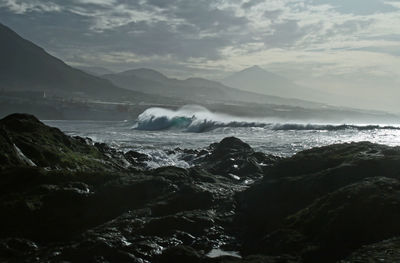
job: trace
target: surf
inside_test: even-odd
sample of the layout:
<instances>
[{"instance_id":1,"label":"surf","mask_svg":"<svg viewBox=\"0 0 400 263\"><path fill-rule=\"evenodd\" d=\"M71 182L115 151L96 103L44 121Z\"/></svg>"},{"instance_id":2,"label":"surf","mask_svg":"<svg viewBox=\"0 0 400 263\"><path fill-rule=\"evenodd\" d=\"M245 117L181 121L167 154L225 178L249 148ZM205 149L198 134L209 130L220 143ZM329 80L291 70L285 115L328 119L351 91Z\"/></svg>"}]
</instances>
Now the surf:
<instances>
[{"instance_id":1,"label":"surf","mask_svg":"<svg viewBox=\"0 0 400 263\"><path fill-rule=\"evenodd\" d=\"M132 128L138 130L150 131L173 130L198 133L206 132L225 127L236 128L257 127L269 130L277 130L310 131L314 130L319 131L356 130L378 130L382 129L393 130L400 130L400 127L392 126L368 125L342 124L301 123L293 122L283 122L278 120L263 118L249 118L239 117L221 113L212 112L204 107L196 105L186 105L176 110L156 107L147 109L139 115Z\"/></svg>"}]
</instances>

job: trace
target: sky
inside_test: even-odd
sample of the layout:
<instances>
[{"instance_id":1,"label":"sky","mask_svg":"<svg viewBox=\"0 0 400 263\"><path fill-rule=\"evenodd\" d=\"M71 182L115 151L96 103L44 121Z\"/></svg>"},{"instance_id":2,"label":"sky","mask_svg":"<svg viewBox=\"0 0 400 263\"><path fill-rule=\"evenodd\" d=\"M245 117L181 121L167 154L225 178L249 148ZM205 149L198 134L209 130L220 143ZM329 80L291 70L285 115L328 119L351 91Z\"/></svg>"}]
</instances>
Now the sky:
<instances>
[{"instance_id":1,"label":"sky","mask_svg":"<svg viewBox=\"0 0 400 263\"><path fill-rule=\"evenodd\" d=\"M236 71L255 65L284 76L299 84L339 94L348 94L365 102L375 104L381 109L400 110L397 100L400 96L400 1L390 0L251 0L96 0L0 0L0 22L10 27L22 36L45 48L49 52L73 66L100 66L116 71L145 67L156 69L170 76L181 77L197 76L218 79Z\"/></svg>"}]
</instances>

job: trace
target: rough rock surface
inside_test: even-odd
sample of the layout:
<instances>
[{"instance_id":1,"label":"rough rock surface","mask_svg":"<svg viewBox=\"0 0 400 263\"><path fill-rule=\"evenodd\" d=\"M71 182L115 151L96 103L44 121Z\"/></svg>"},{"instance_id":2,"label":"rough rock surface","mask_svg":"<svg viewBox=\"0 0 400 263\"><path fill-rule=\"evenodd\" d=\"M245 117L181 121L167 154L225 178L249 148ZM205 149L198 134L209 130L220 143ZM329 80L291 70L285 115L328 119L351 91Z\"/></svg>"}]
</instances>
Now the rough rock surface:
<instances>
[{"instance_id":1,"label":"rough rock surface","mask_svg":"<svg viewBox=\"0 0 400 263\"><path fill-rule=\"evenodd\" d=\"M389 262L400 262L400 238L394 238L392 239L386 240L368 245L364 246L350 255L349 257L344 260L341 260L340 263L349 263L353 262L357 263L370 262L368 263Z\"/></svg>"},{"instance_id":2,"label":"rough rock surface","mask_svg":"<svg viewBox=\"0 0 400 263\"><path fill-rule=\"evenodd\" d=\"M146 168L148 156L134 151L125 153L85 138L67 136L57 129L48 127L29 114L13 114L0 121L0 262L232 262L364 262L367 258L372 262L398 260L400 226L400 149L365 142L334 145L308 150L284 159L255 152L249 145L234 137L229 137L202 150L173 150L182 152L195 166L185 169L176 167Z\"/></svg>"},{"instance_id":3,"label":"rough rock surface","mask_svg":"<svg viewBox=\"0 0 400 263\"><path fill-rule=\"evenodd\" d=\"M275 164L260 181L237 196L238 205L236 223L242 225L243 253L259 253L276 254L289 252L296 255L301 255L306 262L331 262L345 256L353 250L368 243L399 235L398 223L391 220L397 217L398 181L400 177L400 149L364 142L326 146L301 152L290 158L284 159Z\"/></svg>"}]
</instances>

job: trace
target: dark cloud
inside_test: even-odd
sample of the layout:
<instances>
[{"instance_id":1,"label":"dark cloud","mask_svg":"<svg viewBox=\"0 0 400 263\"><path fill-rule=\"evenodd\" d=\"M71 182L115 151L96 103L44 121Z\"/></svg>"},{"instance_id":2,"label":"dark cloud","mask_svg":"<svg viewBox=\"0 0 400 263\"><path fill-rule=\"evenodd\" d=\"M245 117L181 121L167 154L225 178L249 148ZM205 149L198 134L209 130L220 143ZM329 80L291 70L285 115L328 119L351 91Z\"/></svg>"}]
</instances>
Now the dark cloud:
<instances>
[{"instance_id":1,"label":"dark cloud","mask_svg":"<svg viewBox=\"0 0 400 263\"><path fill-rule=\"evenodd\" d=\"M367 31L371 23L375 23L377 18L368 19L350 14L372 14L376 12L391 12L396 8L377 0L364 0L362 5L359 0L317 0L295 1L283 0L270 5L264 0L134 0L0 0L0 22L10 27L24 37L36 43L63 60L73 63L107 67L118 70L134 67L149 66L157 69L178 70L183 69L187 72L197 71L208 73L206 69L199 69L201 62L207 61L207 67L213 64L213 60L223 64L223 59L228 59L235 54L243 55L275 48L295 50L317 50L322 53L327 49L332 49L332 45L326 45L330 40L345 39L348 35L352 40L358 40L356 32ZM381 48L371 46L366 48L384 53ZM398 34L392 37L382 36L386 39L397 41ZM323 4L329 4L333 9L323 7L311 8ZM389 53L398 55L393 47ZM339 13L346 13L343 20ZM360 40L367 39L363 35ZM219 68L211 71L219 72Z\"/></svg>"},{"instance_id":2,"label":"dark cloud","mask_svg":"<svg viewBox=\"0 0 400 263\"><path fill-rule=\"evenodd\" d=\"M247 18L243 17L236 16L233 10L224 10L218 9L212 6L208 0L182 0L178 1L176 0L174 5L167 9L163 12L167 17L174 18L183 19L187 23L193 25L197 27L201 30L218 32L224 30L228 30L233 27L238 26L245 27L248 22Z\"/></svg>"},{"instance_id":3,"label":"dark cloud","mask_svg":"<svg viewBox=\"0 0 400 263\"><path fill-rule=\"evenodd\" d=\"M218 59L223 48L236 42L240 42L248 23L247 18L236 16L234 12L219 9L210 5L210 1L198 0L175 0L169 1L147 0L146 4L141 4L137 1L118 0L113 6L120 7L116 10L110 10L109 2L76 0L74 1L53 1L59 5L62 11L58 12L38 12L32 9L21 15L11 11L6 8L0 8L0 12L3 22L13 28L27 38L68 59L72 49L82 52L86 50L104 52L131 52L140 56L171 56L183 60L193 58ZM146 19L136 18L132 11L142 12L145 16L147 11L154 16ZM29 23L29 28L25 27Z\"/></svg>"}]
</instances>

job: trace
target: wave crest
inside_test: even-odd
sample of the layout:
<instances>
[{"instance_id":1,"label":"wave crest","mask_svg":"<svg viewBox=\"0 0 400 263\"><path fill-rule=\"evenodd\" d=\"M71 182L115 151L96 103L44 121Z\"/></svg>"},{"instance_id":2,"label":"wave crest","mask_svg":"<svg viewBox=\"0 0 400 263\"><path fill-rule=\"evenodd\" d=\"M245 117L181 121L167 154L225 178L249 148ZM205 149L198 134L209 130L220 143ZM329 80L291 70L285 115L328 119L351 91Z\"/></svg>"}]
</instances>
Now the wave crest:
<instances>
[{"instance_id":1,"label":"wave crest","mask_svg":"<svg viewBox=\"0 0 400 263\"><path fill-rule=\"evenodd\" d=\"M207 109L201 106L193 105L187 105L175 111L163 108L150 108L141 113L133 127L134 129L155 131L156 130L184 130L190 132L206 132L221 127L246 127L265 126L265 124L252 122L249 122L241 118L211 112Z\"/></svg>"},{"instance_id":2,"label":"wave crest","mask_svg":"<svg viewBox=\"0 0 400 263\"><path fill-rule=\"evenodd\" d=\"M189 132L205 132L213 130L217 128L229 127L233 128L248 127L256 127L265 128L271 130L309 130L328 131L347 130L349 129L358 130L392 129L400 130L400 127L390 126L368 125L358 125L342 124L338 125L328 124L319 124L285 123L273 122L267 119L244 118L232 116L224 114L210 112L209 110L201 106L195 105L186 105L179 109L175 110L154 107L146 110L138 116L133 128L139 130L155 131L160 130L181 130Z\"/></svg>"}]
</instances>

